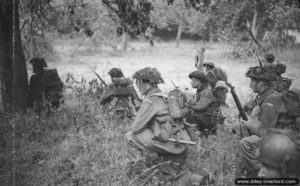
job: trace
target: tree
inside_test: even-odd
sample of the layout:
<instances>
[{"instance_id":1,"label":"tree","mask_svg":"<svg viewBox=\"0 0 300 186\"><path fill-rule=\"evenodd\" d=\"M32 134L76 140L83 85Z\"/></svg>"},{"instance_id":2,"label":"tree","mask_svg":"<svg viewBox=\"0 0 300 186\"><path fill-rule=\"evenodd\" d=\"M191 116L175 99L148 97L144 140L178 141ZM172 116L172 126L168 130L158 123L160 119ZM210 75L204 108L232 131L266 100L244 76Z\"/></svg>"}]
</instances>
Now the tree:
<instances>
[{"instance_id":1,"label":"tree","mask_svg":"<svg viewBox=\"0 0 300 186\"><path fill-rule=\"evenodd\" d=\"M250 0L230 1L220 0L216 7L218 13L212 16L214 20L218 25L219 30L225 34L230 38L236 37L237 34L245 32L251 31L254 37L259 40L263 39L266 32L269 31L280 33L279 35L284 35L286 30L295 29L299 30L299 19L300 7L299 1L293 0L284 0L280 1L276 0L270 0L266 1L262 0Z\"/></svg>"},{"instance_id":2,"label":"tree","mask_svg":"<svg viewBox=\"0 0 300 186\"><path fill-rule=\"evenodd\" d=\"M28 87L27 78L27 73L25 59L21 43L21 38L19 26L19 0L2 0L0 3L0 13L1 17L0 22L0 57L1 67L0 71L1 81L1 88L3 104L3 107L5 111L11 112L15 110L24 110L27 106L27 91Z\"/></svg>"},{"instance_id":3,"label":"tree","mask_svg":"<svg viewBox=\"0 0 300 186\"><path fill-rule=\"evenodd\" d=\"M38 36L43 38L46 31L54 30L52 28L57 28L56 22L60 17L59 16L62 11L57 7L64 7L59 4L55 7L52 3L58 3L53 0L2 0L0 3L0 13L1 17L0 24L0 73L2 101L4 110L8 112L17 111L23 111L27 108L28 86L28 78L25 57L23 52L21 36L21 28L22 30L23 38L28 42L34 37ZM79 5L84 6L83 1L69 0L65 0L64 2L72 2L68 7L69 15L73 15L75 10ZM84 28L87 35L92 33L87 31L87 24L82 24L80 28ZM18 16L21 9L22 17ZM20 28L20 21L22 22L22 26Z\"/></svg>"},{"instance_id":4,"label":"tree","mask_svg":"<svg viewBox=\"0 0 300 186\"><path fill-rule=\"evenodd\" d=\"M185 30L187 20L187 15L189 15L184 12L189 12L189 9L193 9L199 11L205 12L211 5L211 0L174 0L168 0L166 1L169 8L164 5L164 1L146 0L142 0L138 1L134 0L123 0L119 1L109 0L101 0L106 5L108 9L116 15L118 19L116 20L122 29L123 33L129 35L134 38L140 34L144 34L147 29L150 25L154 25L158 22L151 22L151 13L153 9L159 7L165 10L169 13L158 11L156 15L160 14L166 16L170 16L164 20L169 24L175 23L175 25L178 25L177 30L177 44L178 46L181 37L181 33ZM159 18L152 14L152 18L155 18L159 23L163 18ZM171 15L167 15L170 13Z\"/></svg>"}]
</instances>

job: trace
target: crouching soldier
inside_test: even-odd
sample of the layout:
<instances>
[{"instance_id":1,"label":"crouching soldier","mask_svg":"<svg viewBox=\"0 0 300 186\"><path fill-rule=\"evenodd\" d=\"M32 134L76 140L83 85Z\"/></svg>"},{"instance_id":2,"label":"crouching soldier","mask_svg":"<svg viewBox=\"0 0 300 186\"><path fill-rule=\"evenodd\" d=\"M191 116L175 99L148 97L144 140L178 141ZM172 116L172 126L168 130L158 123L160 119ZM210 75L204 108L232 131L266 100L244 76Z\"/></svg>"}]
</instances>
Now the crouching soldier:
<instances>
[{"instance_id":1,"label":"crouching soldier","mask_svg":"<svg viewBox=\"0 0 300 186\"><path fill-rule=\"evenodd\" d=\"M64 85L59 77L56 69L43 69L48 66L44 58L32 58L29 63L31 63L33 67L33 71L34 75L32 75L30 79L29 90L29 105L31 108L34 104L42 106L43 99L47 100L51 105L55 107L59 107L63 97L63 89Z\"/></svg>"},{"instance_id":2,"label":"crouching soldier","mask_svg":"<svg viewBox=\"0 0 300 186\"><path fill-rule=\"evenodd\" d=\"M198 71L195 71L189 74L189 78L191 79L191 83L192 87L197 89L195 101L187 104L187 106L189 109L186 116L186 121L190 123L196 124L198 130L203 131L208 130L209 133L216 133L217 124L223 124L225 118L223 116L220 108L221 104L218 99L214 94L206 75L202 72ZM221 89L223 84L219 82L217 89ZM226 86L222 87L226 89Z\"/></svg>"},{"instance_id":3,"label":"crouching soldier","mask_svg":"<svg viewBox=\"0 0 300 186\"><path fill-rule=\"evenodd\" d=\"M280 94L275 90L276 85L276 81L278 78L277 74L273 70L272 68L266 67L256 66L258 67L250 67L246 74L246 77L251 78L250 88L252 89L254 93L257 93L257 96L254 102L255 104L251 114L248 121L243 123L244 128L246 128L250 134L250 136L241 139L239 145L240 151L244 161L249 165L243 168L247 168L246 172L250 174L254 171L258 171L259 167L259 163L256 155L256 151L258 148L260 140L264 133L264 130L270 128L275 128L277 125L281 110L280 110L283 103L280 98Z\"/></svg>"},{"instance_id":4,"label":"crouching soldier","mask_svg":"<svg viewBox=\"0 0 300 186\"><path fill-rule=\"evenodd\" d=\"M190 171L186 171L183 169L187 156L187 148L186 144L174 142L169 140L170 138L174 138L185 140L190 140L188 135L185 129L176 130L177 127L172 118L169 112L167 101L158 87L158 84L164 83L164 81L157 69L148 67L138 71L132 76L136 81L137 86L141 94L145 96L140 108L132 125L129 131L126 133L125 138L128 150L129 159L136 162L154 153L158 158L164 162L170 161L170 163L159 167L159 170L165 180L173 182L177 182L181 185L185 185L195 183L198 185L205 181L204 177L192 174ZM151 162L147 162L146 163L151 164Z\"/></svg>"},{"instance_id":5,"label":"crouching soldier","mask_svg":"<svg viewBox=\"0 0 300 186\"><path fill-rule=\"evenodd\" d=\"M273 178L295 178L300 179L300 137L299 133L288 131L290 130L282 130L275 129L271 130L268 130L264 137L261 139L258 158L261 165L258 173L258 177Z\"/></svg>"},{"instance_id":6,"label":"crouching soldier","mask_svg":"<svg viewBox=\"0 0 300 186\"><path fill-rule=\"evenodd\" d=\"M140 101L136 92L135 91L134 87L132 86L132 82L129 78L125 78L120 68L112 68L108 73L111 77L112 84L108 85L108 86L103 93L100 99L100 104L104 106L104 110L108 112L117 114L119 118L124 118L126 117L131 118L135 115L136 109L140 108L139 107Z\"/></svg>"}]
</instances>

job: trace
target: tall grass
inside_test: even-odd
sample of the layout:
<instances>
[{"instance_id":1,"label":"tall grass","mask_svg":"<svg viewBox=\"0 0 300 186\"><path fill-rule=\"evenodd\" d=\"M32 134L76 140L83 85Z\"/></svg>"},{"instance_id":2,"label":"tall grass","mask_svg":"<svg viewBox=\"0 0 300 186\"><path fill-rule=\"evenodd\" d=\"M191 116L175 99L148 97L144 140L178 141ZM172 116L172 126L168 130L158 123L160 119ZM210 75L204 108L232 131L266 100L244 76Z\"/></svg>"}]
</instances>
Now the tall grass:
<instances>
[{"instance_id":1,"label":"tall grass","mask_svg":"<svg viewBox=\"0 0 300 186\"><path fill-rule=\"evenodd\" d=\"M106 117L103 113L98 100L101 90L96 91L89 86L88 81L95 77L77 61L83 61L95 65L97 71L108 83L109 79L105 72L111 67L120 66L126 75L131 75L134 71L146 66L156 66L166 80L166 84L160 87L165 91L172 89L171 78L179 87L187 87L191 90L189 80L186 75L194 69L193 50L204 43L196 43L182 42L181 48L175 48L174 43L157 43L153 49L144 44L133 42L132 47L137 49L116 57L99 54L83 55L71 50L71 46L57 47L63 49L59 55L65 59L60 63L50 63L50 66L57 67L63 79L71 76L76 77L67 87L65 98L65 105L50 114L46 113L39 116L33 112L29 111L25 114L16 116L7 124L1 123L0 154L0 185L12 185L14 180L16 185L33 186L68 185L127 185L134 179L126 177L126 151L123 138L132 121L128 120L120 120L114 117ZM233 185L234 180L239 174L240 170L238 166L239 160L237 146L239 135L232 132L238 126L237 111L230 95L228 95L228 108L224 108L224 114L227 118L224 126L219 129L219 135L198 139L202 142L190 148L187 165L194 173L201 174L206 170L215 176L215 185ZM222 52L226 50L226 45L218 44L207 45L206 60L212 61L227 70L229 79L235 87L243 104L253 95L248 87L248 81L244 76L247 67L257 64L254 59L247 59L242 61L236 60L230 60L222 57ZM298 79L299 61L300 54L296 51L287 51L280 54L290 66L286 74ZM294 80L294 86L299 86L299 80ZM88 78L80 81L78 77ZM80 49L84 51L84 46ZM68 74L70 71L73 75ZM68 61L72 58L72 62Z\"/></svg>"}]
</instances>

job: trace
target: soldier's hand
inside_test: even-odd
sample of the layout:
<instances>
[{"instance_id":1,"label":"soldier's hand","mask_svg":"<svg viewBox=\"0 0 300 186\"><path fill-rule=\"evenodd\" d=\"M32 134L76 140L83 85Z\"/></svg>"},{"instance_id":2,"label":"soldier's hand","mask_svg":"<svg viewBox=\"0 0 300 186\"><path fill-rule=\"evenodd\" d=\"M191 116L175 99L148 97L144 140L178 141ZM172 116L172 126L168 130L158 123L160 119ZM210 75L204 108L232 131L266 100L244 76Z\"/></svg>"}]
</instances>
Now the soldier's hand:
<instances>
[{"instance_id":1,"label":"soldier's hand","mask_svg":"<svg viewBox=\"0 0 300 186\"><path fill-rule=\"evenodd\" d=\"M246 121L242 120L241 121L242 127L247 130L250 130L252 122L251 120Z\"/></svg>"},{"instance_id":2,"label":"soldier's hand","mask_svg":"<svg viewBox=\"0 0 300 186\"><path fill-rule=\"evenodd\" d=\"M257 122L256 122L253 120L250 119L247 121L242 120L241 123L243 128L251 132L252 133L257 133L258 129L258 125Z\"/></svg>"}]
</instances>

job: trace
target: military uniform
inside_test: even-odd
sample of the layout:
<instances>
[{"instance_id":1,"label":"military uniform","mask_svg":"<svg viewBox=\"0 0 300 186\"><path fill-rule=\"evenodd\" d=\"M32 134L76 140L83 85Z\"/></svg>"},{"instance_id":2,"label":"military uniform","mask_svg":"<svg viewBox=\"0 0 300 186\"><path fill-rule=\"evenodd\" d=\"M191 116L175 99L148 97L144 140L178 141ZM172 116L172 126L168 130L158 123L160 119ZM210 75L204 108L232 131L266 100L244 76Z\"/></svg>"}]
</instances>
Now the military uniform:
<instances>
[{"instance_id":1,"label":"military uniform","mask_svg":"<svg viewBox=\"0 0 300 186\"><path fill-rule=\"evenodd\" d=\"M212 89L210 85L207 80L207 83L204 83L201 87L197 89L196 96L196 98L193 104L189 106L190 110L187 114L186 119L187 122L191 123L195 123L197 126L198 130L203 131L208 128L209 132L215 133L216 131L216 124L222 124L222 121L221 123L219 119L223 117L220 109L220 104L215 96L212 91ZM203 73L194 71L189 76L189 77L204 78L206 79L206 77Z\"/></svg>"},{"instance_id":2,"label":"military uniform","mask_svg":"<svg viewBox=\"0 0 300 186\"><path fill-rule=\"evenodd\" d=\"M35 74L31 76L29 86L29 105L32 106L35 104L39 107L41 107L43 103L43 99L45 99L50 102L51 106L59 107L60 105L61 99L63 96L63 84L59 77L56 69L49 69L45 70L44 67L47 67L47 65L44 59L45 58L32 58L30 62L34 66L34 70L35 68L40 69L33 73L35 73Z\"/></svg>"},{"instance_id":3,"label":"military uniform","mask_svg":"<svg viewBox=\"0 0 300 186\"><path fill-rule=\"evenodd\" d=\"M212 86L212 87L216 87L215 86L217 82L218 81L222 81L227 82L228 80L227 74L224 70L219 67L215 66L214 63L210 62L207 62L203 64L204 67L207 66L211 67L213 69L208 70L206 73L208 79Z\"/></svg>"},{"instance_id":4,"label":"military uniform","mask_svg":"<svg viewBox=\"0 0 300 186\"><path fill-rule=\"evenodd\" d=\"M129 78L125 78L121 69L117 68L111 68L108 73L111 77L112 81L112 84L108 85L101 96L100 101L100 105L103 105L104 110L109 113L113 113L117 114L120 118L124 118L126 117L131 118L135 116L135 108L139 108L139 103L134 99L136 99L134 87L132 86L132 82Z\"/></svg>"},{"instance_id":5,"label":"military uniform","mask_svg":"<svg viewBox=\"0 0 300 186\"><path fill-rule=\"evenodd\" d=\"M254 167L254 169L259 169L259 163L257 157L256 150L258 149L261 137L266 129L273 128L277 127L280 114L282 111L282 107L283 103L280 98L280 94L274 88L270 87L269 89L262 93L258 95L255 101L255 106L250 116L251 122L251 128L249 128L251 135L240 140L239 147L243 157L249 165ZM255 78L264 81L269 81L276 80L277 76L271 68L265 67L251 67L247 73L246 76L251 78Z\"/></svg>"},{"instance_id":6,"label":"military uniform","mask_svg":"<svg viewBox=\"0 0 300 186\"><path fill-rule=\"evenodd\" d=\"M133 95L132 88L134 87L128 87L133 85L120 86L116 85L114 83L107 86L100 99L100 104L104 106L105 107L103 107L106 112L111 112L115 113L122 118L127 117L131 118L131 117L135 116L135 109L133 99Z\"/></svg>"},{"instance_id":7,"label":"military uniform","mask_svg":"<svg viewBox=\"0 0 300 186\"><path fill-rule=\"evenodd\" d=\"M201 181L202 177L191 174L189 171L184 171L183 169L187 156L187 149L186 145L168 141L171 136L178 139L190 140L188 135L185 129L175 124L169 112L166 97L162 94L160 89L155 86L147 92L134 121L129 130L125 136L125 140L128 151L128 155L130 160L136 161L145 157L150 154L155 154L163 161L171 161L171 163L158 168L165 175L164 178L170 181L177 181L183 185L192 181ZM137 71L133 78L146 80L152 84L157 84L163 81L159 73L156 69L147 68Z\"/></svg>"}]
</instances>

